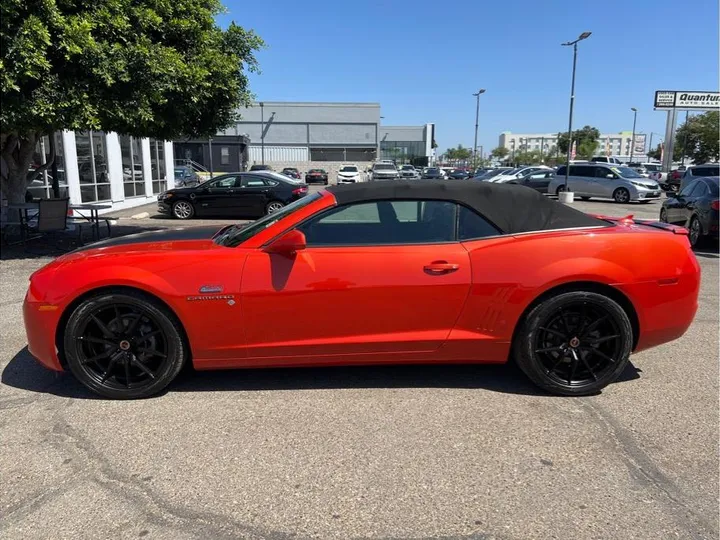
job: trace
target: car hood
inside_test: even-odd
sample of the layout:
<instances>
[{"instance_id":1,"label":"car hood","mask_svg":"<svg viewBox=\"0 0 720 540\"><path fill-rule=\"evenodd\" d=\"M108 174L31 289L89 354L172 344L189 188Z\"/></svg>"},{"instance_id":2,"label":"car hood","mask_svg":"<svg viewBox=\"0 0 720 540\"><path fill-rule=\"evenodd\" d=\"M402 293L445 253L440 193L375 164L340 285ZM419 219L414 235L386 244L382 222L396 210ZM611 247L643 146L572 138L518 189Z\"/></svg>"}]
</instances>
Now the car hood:
<instances>
[{"instance_id":1,"label":"car hood","mask_svg":"<svg viewBox=\"0 0 720 540\"><path fill-rule=\"evenodd\" d=\"M114 238L110 238L84 246L58 258L58 262L68 262L72 260L88 257L112 255L135 252L165 252L177 250L204 250L217 246L211 239L228 226L203 226L197 227L178 228L150 231Z\"/></svg>"},{"instance_id":2,"label":"car hood","mask_svg":"<svg viewBox=\"0 0 720 540\"><path fill-rule=\"evenodd\" d=\"M339 176L348 177L354 177L358 175L359 173L358 171L354 172L341 172L343 171L339 172L338 173Z\"/></svg>"}]
</instances>

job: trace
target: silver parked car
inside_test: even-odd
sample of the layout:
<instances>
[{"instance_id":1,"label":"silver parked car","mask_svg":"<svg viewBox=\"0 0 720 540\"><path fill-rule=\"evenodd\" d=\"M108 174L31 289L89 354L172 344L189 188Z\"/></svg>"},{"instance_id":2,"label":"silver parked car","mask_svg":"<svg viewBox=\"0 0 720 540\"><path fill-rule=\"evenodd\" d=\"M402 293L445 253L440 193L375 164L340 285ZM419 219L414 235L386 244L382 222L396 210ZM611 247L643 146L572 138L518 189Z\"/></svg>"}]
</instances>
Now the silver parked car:
<instances>
[{"instance_id":1,"label":"silver parked car","mask_svg":"<svg viewBox=\"0 0 720 540\"><path fill-rule=\"evenodd\" d=\"M625 203L631 201L647 201L659 198L662 192L660 187L656 181L645 178L629 167L600 163L589 163L585 164L570 165L568 184L569 190L585 201L591 197L602 198L610 198L620 203ZM548 186L548 194L556 194L565 190L565 182L566 166L560 166Z\"/></svg>"}]
</instances>

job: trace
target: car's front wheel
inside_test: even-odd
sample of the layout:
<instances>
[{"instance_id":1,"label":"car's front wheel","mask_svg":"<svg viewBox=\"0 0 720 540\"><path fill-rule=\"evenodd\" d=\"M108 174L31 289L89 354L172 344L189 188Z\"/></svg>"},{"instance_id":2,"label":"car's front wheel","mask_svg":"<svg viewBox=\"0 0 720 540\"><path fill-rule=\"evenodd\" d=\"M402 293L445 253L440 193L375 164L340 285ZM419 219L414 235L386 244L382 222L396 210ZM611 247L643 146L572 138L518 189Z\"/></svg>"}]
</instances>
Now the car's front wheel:
<instances>
[{"instance_id":1,"label":"car's front wheel","mask_svg":"<svg viewBox=\"0 0 720 540\"><path fill-rule=\"evenodd\" d=\"M667 217L667 212L666 208L661 208L659 219L660 222L667 223L668 218Z\"/></svg>"},{"instance_id":2,"label":"car's front wheel","mask_svg":"<svg viewBox=\"0 0 720 540\"><path fill-rule=\"evenodd\" d=\"M559 197L560 193L561 193L566 191L565 186L564 184L559 186L558 187L556 190L556 195L558 195Z\"/></svg>"},{"instance_id":3,"label":"car's front wheel","mask_svg":"<svg viewBox=\"0 0 720 540\"><path fill-rule=\"evenodd\" d=\"M172 208L172 213L175 218L180 219L190 219L194 214L194 208L190 202L184 200L180 200L173 203Z\"/></svg>"},{"instance_id":4,"label":"car's front wheel","mask_svg":"<svg viewBox=\"0 0 720 540\"><path fill-rule=\"evenodd\" d=\"M617 188L613 193L613 199L618 203L626 203L630 201L630 195L629 191L625 188Z\"/></svg>"},{"instance_id":5,"label":"car's front wheel","mask_svg":"<svg viewBox=\"0 0 720 540\"><path fill-rule=\"evenodd\" d=\"M633 342L633 332L629 318L621 306L607 296L590 292L577 291L564 293L542 301L529 312L518 328L513 343L514 359L525 374L538 386L554 394L573 396L595 394L618 377L628 364Z\"/></svg>"},{"instance_id":6,"label":"car's front wheel","mask_svg":"<svg viewBox=\"0 0 720 540\"><path fill-rule=\"evenodd\" d=\"M68 366L77 379L90 390L104 397L118 399L132 399L149 397L163 390L178 374L186 357L180 324L168 309L152 298L139 292L127 291L98 293L88 298L75 308L69 318L64 334L64 351Z\"/></svg>"}]
</instances>

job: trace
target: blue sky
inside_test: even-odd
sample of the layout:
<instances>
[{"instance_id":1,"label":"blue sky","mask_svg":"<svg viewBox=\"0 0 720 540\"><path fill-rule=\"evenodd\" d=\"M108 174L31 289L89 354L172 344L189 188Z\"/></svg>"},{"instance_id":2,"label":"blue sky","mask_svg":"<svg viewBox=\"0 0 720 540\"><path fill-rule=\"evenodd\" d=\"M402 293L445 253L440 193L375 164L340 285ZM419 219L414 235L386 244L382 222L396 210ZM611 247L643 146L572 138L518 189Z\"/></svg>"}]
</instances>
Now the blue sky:
<instances>
[{"instance_id":1,"label":"blue sky","mask_svg":"<svg viewBox=\"0 0 720 540\"><path fill-rule=\"evenodd\" d=\"M479 87L488 90L481 98L479 142L486 152L496 146L501 131L526 132L554 132L567 129L572 57L572 48L559 46L587 29L594 34L579 45L574 126L593 125L605 133L632 129L632 106L639 108L637 132L664 134L666 114L652 110L654 90L718 90L718 1L700 0L684 5L676 0L515 1L495 2L460 0L451 3L397 0L369 2L279 0L253 3L223 0L229 12L219 20L224 25L231 20L258 33L269 46L258 54L262 74L251 76L251 90L260 100L279 101L352 101L380 103L385 125L418 125L434 121L437 126L436 137L441 150L459 143L472 147L475 116L475 92Z\"/></svg>"}]
</instances>

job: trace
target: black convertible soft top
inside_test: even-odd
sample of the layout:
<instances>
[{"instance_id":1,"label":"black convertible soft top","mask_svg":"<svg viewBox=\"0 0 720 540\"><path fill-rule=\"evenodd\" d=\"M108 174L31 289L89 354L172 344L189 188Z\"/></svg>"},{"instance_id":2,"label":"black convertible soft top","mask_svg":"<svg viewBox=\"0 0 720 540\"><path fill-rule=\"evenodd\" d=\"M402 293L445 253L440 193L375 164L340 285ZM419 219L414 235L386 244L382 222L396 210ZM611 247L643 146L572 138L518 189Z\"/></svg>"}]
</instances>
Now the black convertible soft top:
<instances>
[{"instance_id":1,"label":"black convertible soft top","mask_svg":"<svg viewBox=\"0 0 720 540\"><path fill-rule=\"evenodd\" d=\"M328 187L327 191L333 194L339 205L364 201L391 200L439 200L456 202L473 209L491 222L503 232L507 234L581 227L609 226L607 222L598 219L548 198L533 189L524 186L468 180L449 181L445 180L392 180L368 182Z\"/></svg>"}]
</instances>

